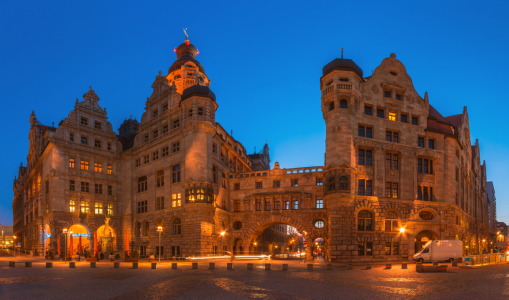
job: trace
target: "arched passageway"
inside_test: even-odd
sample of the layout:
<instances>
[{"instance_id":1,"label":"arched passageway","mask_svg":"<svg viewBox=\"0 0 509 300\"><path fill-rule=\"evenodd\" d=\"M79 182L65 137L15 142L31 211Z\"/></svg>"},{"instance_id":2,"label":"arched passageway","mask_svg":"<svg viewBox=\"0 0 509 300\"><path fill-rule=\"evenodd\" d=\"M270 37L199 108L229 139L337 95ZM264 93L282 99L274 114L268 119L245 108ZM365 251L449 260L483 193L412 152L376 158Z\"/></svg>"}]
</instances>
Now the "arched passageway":
<instances>
[{"instance_id":1,"label":"arched passageway","mask_svg":"<svg viewBox=\"0 0 509 300\"><path fill-rule=\"evenodd\" d=\"M116 247L116 236L115 232L112 227L108 226L107 229L105 225L101 225L97 230L97 250L98 252L107 253L115 251Z\"/></svg>"},{"instance_id":2,"label":"arched passageway","mask_svg":"<svg viewBox=\"0 0 509 300\"><path fill-rule=\"evenodd\" d=\"M435 233L429 230L423 230L416 235L415 240L415 254L419 251L425 246L428 241L438 239L438 235Z\"/></svg>"},{"instance_id":3,"label":"arched passageway","mask_svg":"<svg viewBox=\"0 0 509 300\"><path fill-rule=\"evenodd\" d=\"M90 233L87 228L83 225L79 224L73 224L68 230L68 237L67 246L68 252L72 255L82 254L86 251L90 251Z\"/></svg>"}]
</instances>

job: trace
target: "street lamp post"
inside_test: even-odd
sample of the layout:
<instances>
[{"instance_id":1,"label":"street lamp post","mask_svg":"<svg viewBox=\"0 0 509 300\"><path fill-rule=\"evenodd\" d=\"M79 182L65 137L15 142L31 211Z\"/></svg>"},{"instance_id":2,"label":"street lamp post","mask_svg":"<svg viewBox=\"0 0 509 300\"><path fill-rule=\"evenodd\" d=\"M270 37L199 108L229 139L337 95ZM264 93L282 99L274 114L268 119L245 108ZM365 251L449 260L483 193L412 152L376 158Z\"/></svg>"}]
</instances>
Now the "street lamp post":
<instances>
[{"instance_id":1,"label":"street lamp post","mask_svg":"<svg viewBox=\"0 0 509 300\"><path fill-rule=\"evenodd\" d=\"M220 235L221 235L221 252L222 254L220 255L224 255L223 246L223 236L225 235L225 231L222 231Z\"/></svg>"},{"instance_id":2,"label":"street lamp post","mask_svg":"<svg viewBox=\"0 0 509 300\"><path fill-rule=\"evenodd\" d=\"M16 257L16 236L13 236L14 242L13 248L14 252L14 257Z\"/></svg>"},{"instance_id":3,"label":"street lamp post","mask_svg":"<svg viewBox=\"0 0 509 300\"><path fill-rule=\"evenodd\" d=\"M162 252L161 249L161 234L163 230L163 227L162 226L158 226L157 230L159 233L159 251L158 249L159 255L159 262L160 264L161 252Z\"/></svg>"}]
</instances>

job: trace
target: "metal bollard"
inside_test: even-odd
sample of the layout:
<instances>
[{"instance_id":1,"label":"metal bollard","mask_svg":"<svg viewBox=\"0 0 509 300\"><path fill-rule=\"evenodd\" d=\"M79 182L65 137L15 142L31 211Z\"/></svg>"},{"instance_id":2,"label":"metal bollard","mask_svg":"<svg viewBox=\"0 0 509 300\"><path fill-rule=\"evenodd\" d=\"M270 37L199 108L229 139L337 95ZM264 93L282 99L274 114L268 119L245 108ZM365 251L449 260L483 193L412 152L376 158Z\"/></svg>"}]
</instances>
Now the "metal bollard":
<instances>
[{"instance_id":1,"label":"metal bollard","mask_svg":"<svg viewBox=\"0 0 509 300\"><path fill-rule=\"evenodd\" d=\"M25 262L25 267L32 267L32 262Z\"/></svg>"},{"instance_id":2,"label":"metal bollard","mask_svg":"<svg viewBox=\"0 0 509 300\"><path fill-rule=\"evenodd\" d=\"M53 267L53 263L51 262L46 262L46 268L52 268Z\"/></svg>"},{"instance_id":3,"label":"metal bollard","mask_svg":"<svg viewBox=\"0 0 509 300\"><path fill-rule=\"evenodd\" d=\"M458 263L457 261L453 261L452 263L453 264L451 265L456 267Z\"/></svg>"},{"instance_id":4,"label":"metal bollard","mask_svg":"<svg viewBox=\"0 0 509 300\"><path fill-rule=\"evenodd\" d=\"M416 266L416 272L421 272L422 270L422 263L417 263Z\"/></svg>"},{"instance_id":5,"label":"metal bollard","mask_svg":"<svg viewBox=\"0 0 509 300\"><path fill-rule=\"evenodd\" d=\"M404 269L407 269L407 263L402 263L402 267L400 268Z\"/></svg>"},{"instance_id":6,"label":"metal bollard","mask_svg":"<svg viewBox=\"0 0 509 300\"><path fill-rule=\"evenodd\" d=\"M433 266L438 266L438 262L433 262Z\"/></svg>"},{"instance_id":7,"label":"metal bollard","mask_svg":"<svg viewBox=\"0 0 509 300\"><path fill-rule=\"evenodd\" d=\"M271 264L270 263L266 263L265 266L265 270L271 270Z\"/></svg>"},{"instance_id":8,"label":"metal bollard","mask_svg":"<svg viewBox=\"0 0 509 300\"><path fill-rule=\"evenodd\" d=\"M70 262L69 265L70 268L75 268L75 262Z\"/></svg>"},{"instance_id":9,"label":"metal bollard","mask_svg":"<svg viewBox=\"0 0 509 300\"><path fill-rule=\"evenodd\" d=\"M133 262L132 264L132 268L134 269L138 269L138 263L137 262Z\"/></svg>"},{"instance_id":10,"label":"metal bollard","mask_svg":"<svg viewBox=\"0 0 509 300\"><path fill-rule=\"evenodd\" d=\"M192 269L198 269L198 263L192 263Z\"/></svg>"},{"instance_id":11,"label":"metal bollard","mask_svg":"<svg viewBox=\"0 0 509 300\"><path fill-rule=\"evenodd\" d=\"M366 269L371 269L371 265L366 265Z\"/></svg>"},{"instance_id":12,"label":"metal bollard","mask_svg":"<svg viewBox=\"0 0 509 300\"><path fill-rule=\"evenodd\" d=\"M90 268L96 268L96 262L90 262Z\"/></svg>"},{"instance_id":13,"label":"metal bollard","mask_svg":"<svg viewBox=\"0 0 509 300\"><path fill-rule=\"evenodd\" d=\"M151 263L151 269L157 269L157 263Z\"/></svg>"},{"instance_id":14,"label":"metal bollard","mask_svg":"<svg viewBox=\"0 0 509 300\"><path fill-rule=\"evenodd\" d=\"M248 263L247 266L247 270L253 270L253 263Z\"/></svg>"},{"instance_id":15,"label":"metal bollard","mask_svg":"<svg viewBox=\"0 0 509 300\"><path fill-rule=\"evenodd\" d=\"M282 266L282 270L286 271L287 269L288 271L288 264L283 264Z\"/></svg>"},{"instance_id":16,"label":"metal bollard","mask_svg":"<svg viewBox=\"0 0 509 300\"><path fill-rule=\"evenodd\" d=\"M307 270L313 270L313 264L307 264Z\"/></svg>"},{"instance_id":17,"label":"metal bollard","mask_svg":"<svg viewBox=\"0 0 509 300\"><path fill-rule=\"evenodd\" d=\"M114 262L114 268L119 268L120 264L119 262Z\"/></svg>"},{"instance_id":18,"label":"metal bollard","mask_svg":"<svg viewBox=\"0 0 509 300\"><path fill-rule=\"evenodd\" d=\"M15 267L15 261L9 261L9 267Z\"/></svg>"},{"instance_id":19,"label":"metal bollard","mask_svg":"<svg viewBox=\"0 0 509 300\"><path fill-rule=\"evenodd\" d=\"M391 269L392 268L392 264L386 264L386 269Z\"/></svg>"},{"instance_id":20,"label":"metal bollard","mask_svg":"<svg viewBox=\"0 0 509 300\"><path fill-rule=\"evenodd\" d=\"M215 269L215 263L209 263L209 269Z\"/></svg>"},{"instance_id":21,"label":"metal bollard","mask_svg":"<svg viewBox=\"0 0 509 300\"><path fill-rule=\"evenodd\" d=\"M233 264L231 263L227 263L227 269L233 269Z\"/></svg>"},{"instance_id":22,"label":"metal bollard","mask_svg":"<svg viewBox=\"0 0 509 300\"><path fill-rule=\"evenodd\" d=\"M172 269L177 269L177 263L172 263Z\"/></svg>"},{"instance_id":23,"label":"metal bollard","mask_svg":"<svg viewBox=\"0 0 509 300\"><path fill-rule=\"evenodd\" d=\"M353 264L352 263L348 263L347 266L347 270L353 270ZM330 264L330 268L332 271L332 264Z\"/></svg>"}]
</instances>

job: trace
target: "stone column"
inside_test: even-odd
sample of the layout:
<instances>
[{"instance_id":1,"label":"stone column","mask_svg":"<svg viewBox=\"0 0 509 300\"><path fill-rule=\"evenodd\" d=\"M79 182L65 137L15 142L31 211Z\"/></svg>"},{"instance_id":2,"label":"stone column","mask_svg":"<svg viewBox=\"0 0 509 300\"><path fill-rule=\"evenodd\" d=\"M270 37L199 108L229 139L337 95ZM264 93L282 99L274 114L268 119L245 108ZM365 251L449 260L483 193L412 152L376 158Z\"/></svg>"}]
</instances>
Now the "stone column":
<instances>
[{"instance_id":1,"label":"stone column","mask_svg":"<svg viewBox=\"0 0 509 300\"><path fill-rule=\"evenodd\" d=\"M306 257L306 261L309 262L313 262L313 239L309 238L307 240Z\"/></svg>"}]
</instances>

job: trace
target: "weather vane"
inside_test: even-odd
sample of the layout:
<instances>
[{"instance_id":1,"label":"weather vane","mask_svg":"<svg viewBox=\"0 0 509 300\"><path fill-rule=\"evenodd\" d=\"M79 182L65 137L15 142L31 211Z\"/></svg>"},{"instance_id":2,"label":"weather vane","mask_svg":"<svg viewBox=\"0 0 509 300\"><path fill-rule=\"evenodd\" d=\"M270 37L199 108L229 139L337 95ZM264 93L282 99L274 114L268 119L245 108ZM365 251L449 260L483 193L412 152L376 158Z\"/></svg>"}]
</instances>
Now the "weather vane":
<instances>
[{"instance_id":1,"label":"weather vane","mask_svg":"<svg viewBox=\"0 0 509 300\"><path fill-rule=\"evenodd\" d=\"M188 29L187 28L183 29L183 30L186 36L186 41L188 39L188 35L186 30Z\"/></svg>"}]
</instances>

